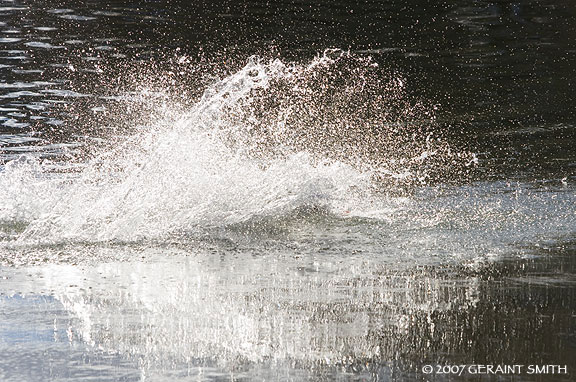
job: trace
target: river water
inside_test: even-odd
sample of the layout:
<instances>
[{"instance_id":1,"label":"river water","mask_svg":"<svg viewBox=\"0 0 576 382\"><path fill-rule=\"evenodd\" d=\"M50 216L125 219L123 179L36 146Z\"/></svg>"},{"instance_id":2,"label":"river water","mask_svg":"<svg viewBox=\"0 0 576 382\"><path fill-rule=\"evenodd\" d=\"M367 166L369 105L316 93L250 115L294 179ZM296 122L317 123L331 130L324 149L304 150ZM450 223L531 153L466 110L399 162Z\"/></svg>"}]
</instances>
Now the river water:
<instances>
[{"instance_id":1,"label":"river water","mask_svg":"<svg viewBox=\"0 0 576 382\"><path fill-rule=\"evenodd\" d=\"M4 0L0 1L0 381L452 381L572 381L576 372L576 92L576 8L568 1L327 1L141 1ZM489 372L474 365L521 365L517 373ZM529 374L529 365L560 365ZM463 365L463 373L443 373L449 365Z\"/></svg>"}]
</instances>

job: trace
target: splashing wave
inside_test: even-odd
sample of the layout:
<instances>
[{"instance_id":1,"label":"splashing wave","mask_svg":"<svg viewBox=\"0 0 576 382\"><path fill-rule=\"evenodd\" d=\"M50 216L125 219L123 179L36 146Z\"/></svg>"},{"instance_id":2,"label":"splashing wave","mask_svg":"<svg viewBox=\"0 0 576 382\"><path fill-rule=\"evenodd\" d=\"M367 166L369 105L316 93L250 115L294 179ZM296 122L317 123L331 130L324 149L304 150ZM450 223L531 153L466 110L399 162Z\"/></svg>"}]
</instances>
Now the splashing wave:
<instances>
[{"instance_id":1,"label":"splashing wave","mask_svg":"<svg viewBox=\"0 0 576 382\"><path fill-rule=\"evenodd\" d=\"M190 110L184 113L175 113L165 104L165 118L95 156L79 173L65 176L53 171L50 162L23 157L6 165L0 176L0 185L6 196L0 210L4 236L22 242L136 240L245 222L256 217L282 216L310 206L339 217L386 203L386 195L409 184L422 184L442 173L459 172L471 160L471 155L452 152L447 144L434 137L428 126L433 123L433 112L419 103L410 103L404 93L404 80L393 76L386 77L374 62L341 51L329 50L308 65L289 65L277 60L264 63L256 57L251 58L243 69L211 85Z\"/></svg>"}]
</instances>

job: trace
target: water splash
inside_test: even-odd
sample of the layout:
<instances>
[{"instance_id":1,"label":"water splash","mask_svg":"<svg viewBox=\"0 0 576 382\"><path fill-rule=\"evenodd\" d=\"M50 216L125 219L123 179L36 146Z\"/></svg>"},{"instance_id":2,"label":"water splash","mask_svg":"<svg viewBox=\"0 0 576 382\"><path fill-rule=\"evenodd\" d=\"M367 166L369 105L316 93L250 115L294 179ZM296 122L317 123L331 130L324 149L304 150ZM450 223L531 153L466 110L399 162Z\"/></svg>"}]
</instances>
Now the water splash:
<instances>
[{"instance_id":1,"label":"water splash","mask_svg":"<svg viewBox=\"0 0 576 382\"><path fill-rule=\"evenodd\" d=\"M15 236L22 243L38 242L138 240L240 223L259 217L284 216L295 210L311 206L341 217L362 206L387 203L383 195L375 196L375 190L391 193L406 185L422 184L439 173L455 173L466 167L471 156L452 152L447 144L432 136L433 113L420 103L410 103L404 92L404 80L394 77L383 77L383 72L369 59L356 57L346 52L330 50L303 67L274 60L265 63L253 56L241 70L209 86L198 101L185 113L177 105L164 102L161 108L162 118L119 141L111 148L99 151L78 175L54 176L48 162L26 159L9 163L0 177L0 184L8 195L0 209L0 221L15 220L27 222L25 230Z\"/></svg>"}]
</instances>

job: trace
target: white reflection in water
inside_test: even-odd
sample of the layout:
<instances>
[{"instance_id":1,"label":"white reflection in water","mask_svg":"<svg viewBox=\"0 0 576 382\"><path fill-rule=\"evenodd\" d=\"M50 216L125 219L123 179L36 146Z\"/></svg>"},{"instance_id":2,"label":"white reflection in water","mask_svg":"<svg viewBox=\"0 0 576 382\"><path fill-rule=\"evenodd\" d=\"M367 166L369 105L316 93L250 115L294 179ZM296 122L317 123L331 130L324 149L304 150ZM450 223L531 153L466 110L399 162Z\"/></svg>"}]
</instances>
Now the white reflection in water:
<instances>
[{"instance_id":1,"label":"white reflection in water","mask_svg":"<svg viewBox=\"0 0 576 382\"><path fill-rule=\"evenodd\" d=\"M456 289L451 282L420 272L397 272L361 258L330 258L300 257L286 254L270 256L219 255L211 252L194 255L162 251L155 254L149 250L143 253L147 261L106 263L93 266L49 265L35 269L34 285L30 285L31 290L53 294L76 319L70 329L74 338L95 348L140 358L145 365L202 360L224 367L236 364L296 362L301 365L345 365L359 361L393 360L399 352L408 351L413 344L406 340L417 325L426 324L426 330L419 328L419 332L433 332L436 324L430 317L430 313L473 308L477 302L478 282L474 277L460 281ZM19 280L16 284L21 289L24 283ZM44 280L41 288L37 280Z\"/></svg>"}]
</instances>

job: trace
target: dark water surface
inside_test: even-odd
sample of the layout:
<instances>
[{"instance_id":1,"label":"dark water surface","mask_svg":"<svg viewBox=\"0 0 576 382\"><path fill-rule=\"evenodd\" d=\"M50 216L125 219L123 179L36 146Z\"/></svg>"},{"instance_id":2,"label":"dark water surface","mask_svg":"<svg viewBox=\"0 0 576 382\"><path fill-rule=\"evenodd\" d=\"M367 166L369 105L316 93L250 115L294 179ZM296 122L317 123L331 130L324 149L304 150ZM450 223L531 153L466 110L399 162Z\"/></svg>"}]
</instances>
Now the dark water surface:
<instances>
[{"instance_id":1,"label":"dark water surface","mask_svg":"<svg viewBox=\"0 0 576 382\"><path fill-rule=\"evenodd\" d=\"M221 1L0 1L0 381L378 380L421 381L573 381L576 372L576 8L571 1ZM524 365L518 373L472 373L469 365ZM463 373L438 373L437 365L466 365ZM535 374L528 372L528 365L558 365ZM423 373L424 365L435 365L432 374Z\"/></svg>"}]
</instances>

